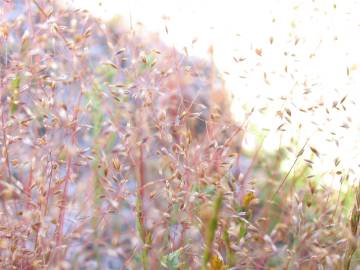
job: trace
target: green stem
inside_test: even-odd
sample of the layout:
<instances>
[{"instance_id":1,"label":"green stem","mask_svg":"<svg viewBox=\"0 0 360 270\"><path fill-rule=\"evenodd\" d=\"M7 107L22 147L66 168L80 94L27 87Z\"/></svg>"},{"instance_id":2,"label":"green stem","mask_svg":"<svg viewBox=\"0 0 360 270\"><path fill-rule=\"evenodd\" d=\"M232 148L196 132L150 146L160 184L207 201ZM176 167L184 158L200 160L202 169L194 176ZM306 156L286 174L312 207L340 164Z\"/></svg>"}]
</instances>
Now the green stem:
<instances>
[{"instance_id":1,"label":"green stem","mask_svg":"<svg viewBox=\"0 0 360 270\"><path fill-rule=\"evenodd\" d=\"M229 267L233 267L234 265L234 256L233 251L231 247L231 243L228 231L228 230L227 226L224 230L224 234L223 236L225 244L226 250L226 260L227 264Z\"/></svg>"},{"instance_id":2,"label":"green stem","mask_svg":"<svg viewBox=\"0 0 360 270\"><path fill-rule=\"evenodd\" d=\"M139 153L138 176L139 182L138 180L137 196L136 205L137 225L137 229L141 239L143 243L143 247L141 257L144 270L150 269L148 267L148 255L150 247L151 238L150 234L146 230L144 223L144 211L143 207L144 201L144 197L145 175L145 166L143 156L143 147L144 146L140 145Z\"/></svg>"},{"instance_id":3,"label":"green stem","mask_svg":"<svg viewBox=\"0 0 360 270\"><path fill-rule=\"evenodd\" d=\"M217 196L214 203L213 210L213 214L207 228L206 237L205 241L206 241L205 245L205 249L203 255L203 260L201 270L206 270L211 257L212 249L213 242L215 238L215 235L218 224L218 217L221 209L223 198L223 193L224 192L220 191Z\"/></svg>"},{"instance_id":4,"label":"green stem","mask_svg":"<svg viewBox=\"0 0 360 270\"><path fill-rule=\"evenodd\" d=\"M351 259L357 248L356 239L358 228L359 221L360 217L360 183L359 185L356 189L356 197L354 205L352 210L350 222L350 228L352 236L351 237L348 241L347 247L345 252L343 264L343 269L346 270L350 269Z\"/></svg>"}]
</instances>

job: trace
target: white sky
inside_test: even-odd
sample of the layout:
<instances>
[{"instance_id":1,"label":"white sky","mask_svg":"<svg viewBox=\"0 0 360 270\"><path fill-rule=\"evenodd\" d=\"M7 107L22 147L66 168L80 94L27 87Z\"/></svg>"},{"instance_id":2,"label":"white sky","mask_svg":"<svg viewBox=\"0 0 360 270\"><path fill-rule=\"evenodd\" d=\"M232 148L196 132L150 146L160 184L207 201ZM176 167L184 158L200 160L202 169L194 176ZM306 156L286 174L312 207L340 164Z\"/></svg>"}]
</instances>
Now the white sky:
<instances>
[{"instance_id":1,"label":"white sky","mask_svg":"<svg viewBox=\"0 0 360 270\"><path fill-rule=\"evenodd\" d=\"M181 52L185 46L190 55L208 57L208 49L211 44L214 48L215 64L224 76L226 87L234 94L233 109L235 118L241 119L243 115L241 105L245 102L261 104L266 98L256 99L256 95L275 97L288 94L293 90L293 106L290 101L286 106L293 110L292 118L303 124L301 134L304 138L313 132L312 120L323 122L327 114L317 113L310 119L300 113L296 113L295 107L309 107L321 100L329 107L335 101L347 95L347 112L331 115L333 122L322 125L326 133L336 132L339 139L339 149L325 142L324 135L318 134L312 141L319 151L325 154L323 163L324 167L329 166L328 162L333 162L334 157L340 156L345 168L359 169L360 157L360 24L360 1L334 1L246 0L225 0L221 1L201 0L83 0L66 0L82 8L86 8L95 15L107 19L115 15L122 15L126 21L135 25L137 21L142 22L149 31L158 32L165 43L178 48ZM269 118L260 115L256 122L265 127L276 127L281 123L274 120L273 114L269 113ZM267 140L265 146L269 150L276 148L277 137L273 135ZM313 92L307 100L302 94L304 87L304 80ZM338 128L347 116L352 117L349 129ZM247 58L237 64L232 57ZM256 48L262 50L261 57L255 53ZM264 81L265 72L268 83ZM299 130L293 129L294 135ZM170 19L163 20L164 15ZM357 103L351 106L350 101ZM164 32L167 25L168 33ZM192 45L194 39L198 40Z\"/></svg>"}]
</instances>

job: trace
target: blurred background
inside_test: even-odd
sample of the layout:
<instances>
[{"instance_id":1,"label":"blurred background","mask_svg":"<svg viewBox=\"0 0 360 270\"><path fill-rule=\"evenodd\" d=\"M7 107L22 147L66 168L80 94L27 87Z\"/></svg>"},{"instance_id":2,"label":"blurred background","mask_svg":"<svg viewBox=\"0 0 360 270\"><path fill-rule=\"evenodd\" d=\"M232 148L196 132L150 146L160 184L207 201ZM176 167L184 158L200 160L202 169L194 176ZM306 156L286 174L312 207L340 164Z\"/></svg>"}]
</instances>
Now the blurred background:
<instances>
[{"instance_id":1,"label":"blurred background","mask_svg":"<svg viewBox=\"0 0 360 270\"><path fill-rule=\"evenodd\" d=\"M262 112L255 113L252 118L258 129L267 132L263 147L266 151L274 152L280 144L289 145L294 137L299 139L299 144L311 136L310 144L321 153L321 159L313 169L322 176L320 181L335 188L340 188L340 179L338 175L326 172L336 158L342 159L342 169L350 173L349 184L353 183L355 175L359 173L360 137L359 77L360 45L360 19L357 15L360 11L360 4L356 1L285 1L279 0L257 1L193 1L137 0L133 1L113 0L92 1L82 0L63 1L65 4L88 10L97 17L107 20L120 16L123 23L134 31L156 33L163 42L186 55L212 60L224 81L226 89L231 93L233 117L240 122L248 110L254 107ZM279 108L284 108L291 113L291 121L282 127L288 131L279 135L276 128L283 124L279 116ZM257 135L249 133L246 139L246 146L251 149L256 146ZM284 171L288 170L291 161L284 163ZM346 108L339 109L338 104Z\"/></svg>"}]
</instances>

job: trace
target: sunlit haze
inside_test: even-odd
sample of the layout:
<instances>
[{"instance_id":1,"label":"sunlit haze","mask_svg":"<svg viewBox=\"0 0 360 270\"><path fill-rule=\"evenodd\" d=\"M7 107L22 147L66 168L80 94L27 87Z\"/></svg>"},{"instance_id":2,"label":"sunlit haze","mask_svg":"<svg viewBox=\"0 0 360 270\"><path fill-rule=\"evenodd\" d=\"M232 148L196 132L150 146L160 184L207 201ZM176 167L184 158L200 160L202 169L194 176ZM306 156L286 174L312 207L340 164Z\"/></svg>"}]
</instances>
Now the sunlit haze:
<instances>
[{"instance_id":1,"label":"sunlit haze","mask_svg":"<svg viewBox=\"0 0 360 270\"><path fill-rule=\"evenodd\" d=\"M121 15L128 26L136 29L139 21L149 32L157 32L165 43L176 48L183 53L185 47L189 55L205 58L209 58L208 50L211 45L214 50L214 62L225 82L226 88L233 94L232 111L235 119L239 121L244 117L244 106L266 107L266 113L254 115L254 121L260 128L271 129L264 145L265 150L274 151L279 145L279 136L274 131L282 122L274 116L281 104L274 106L274 102L280 102L292 112L292 124L287 126L287 138L283 136L282 143L297 134L304 140L313 133L311 144L322 153L322 163L325 169L337 156L341 159L344 170L353 169L353 175L359 174L360 142L360 121L358 117L360 113L360 71L360 4L356 1L282 1L278 0L258 1L241 1L237 0L221 1L195 1L185 0L181 1L143 0L128 1L106 0L101 1L75 0L67 2L88 10L93 14L107 20L116 15ZM326 120L329 116L324 108L334 111L333 102L340 102L346 95L346 110L331 114L331 121ZM327 174L324 178L324 183L339 187L339 177ZM312 113L302 113L300 109L307 109L323 102L324 110L316 110ZM331 132L338 141L338 146L327 141ZM250 136L247 141L249 147L256 145L255 138ZM313 134L319 126L324 131ZM288 100L281 100L279 96L289 96ZM322 167L316 168L321 173ZM275 99L271 102L268 97ZM302 127L298 129L299 122Z\"/></svg>"}]
</instances>

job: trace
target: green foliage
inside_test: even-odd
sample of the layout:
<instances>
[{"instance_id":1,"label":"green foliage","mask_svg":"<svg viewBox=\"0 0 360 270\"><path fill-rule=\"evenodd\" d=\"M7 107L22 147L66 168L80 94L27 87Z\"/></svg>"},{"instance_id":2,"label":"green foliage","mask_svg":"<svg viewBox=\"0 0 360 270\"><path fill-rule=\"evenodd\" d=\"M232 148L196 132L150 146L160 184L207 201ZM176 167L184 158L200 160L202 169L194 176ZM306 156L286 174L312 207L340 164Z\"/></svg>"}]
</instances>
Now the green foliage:
<instances>
[{"instance_id":1,"label":"green foliage","mask_svg":"<svg viewBox=\"0 0 360 270\"><path fill-rule=\"evenodd\" d=\"M180 257L183 251L183 248L180 248L168 254L163 256L160 261L161 264L164 268L172 270L176 270L180 268L181 266Z\"/></svg>"},{"instance_id":2,"label":"green foliage","mask_svg":"<svg viewBox=\"0 0 360 270\"><path fill-rule=\"evenodd\" d=\"M104 115L102 109L101 95L100 91L101 91L100 85L96 82L94 82L94 84L91 90L91 91L86 92L85 96L87 100L88 104L91 109L90 116L91 114L92 124L93 128L92 129L94 138L95 138L99 135L101 131L101 127L104 117Z\"/></svg>"},{"instance_id":3,"label":"green foliage","mask_svg":"<svg viewBox=\"0 0 360 270\"><path fill-rule=\"evenodd\" d=\"M142 59L141 65L140 68L140 72L143 72L148 70L152 68L153 68L156 63L156 56L155 52L150 52L150 53L145 55Z\"/></svg>"},{"instance_id":4,"label":"green foliage","mask_svg":"<svg viewBox=\"0 0 360 270\"><path fill-rule=\"evenodd\" d=\"M20 76L18 73L15 78L12 80L10 88L11 92L11 94L10 109L11 113L15 113L17 111L18 107L19 100L20 94Z\"/></svg>"},{"instance_id":5,"label":"green foliage","mask_svg":"<svg viewBox=\"0 0 360 270\"><path fill-rule=\"evenodd\" d=\"M96 73L102 78L104 82L110 83L113 82L114 79L117 73L117 70L113 65L109 64L102 64L96 69Z\"/></svg>"},{"instance_id":6,"label":"green foliage","mask_svg":"<svg viewBox=\"0 0 360 270\"><path fill-rule=\"evenodd\" d=\"M238 238L241 239L245 237L247 233L248 226L246 222L242 220L241 220L239 224L239 229Z\"/></svg>"}]
</instances>

